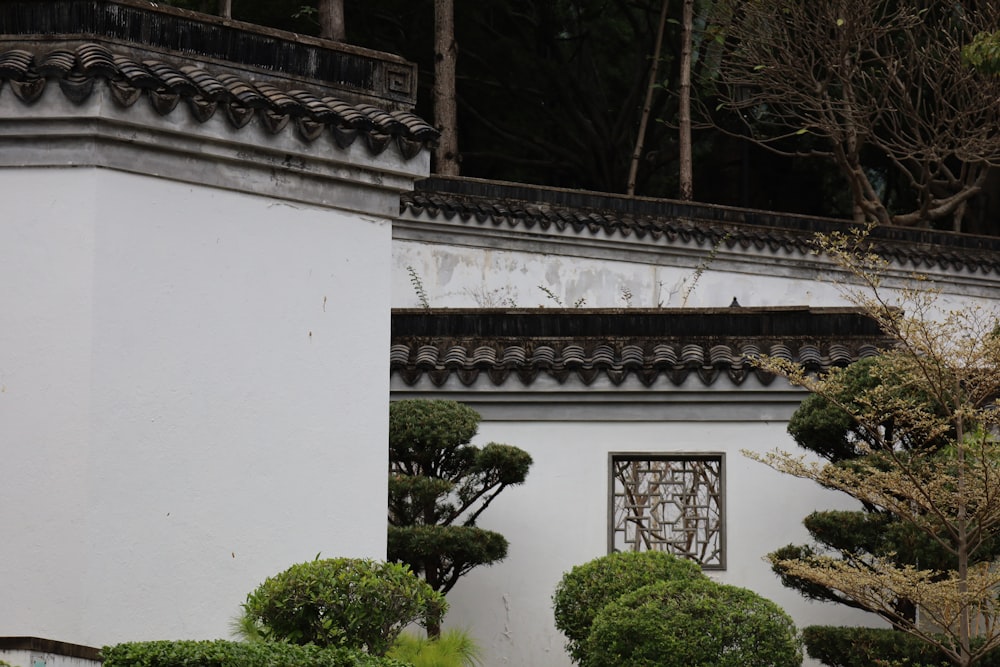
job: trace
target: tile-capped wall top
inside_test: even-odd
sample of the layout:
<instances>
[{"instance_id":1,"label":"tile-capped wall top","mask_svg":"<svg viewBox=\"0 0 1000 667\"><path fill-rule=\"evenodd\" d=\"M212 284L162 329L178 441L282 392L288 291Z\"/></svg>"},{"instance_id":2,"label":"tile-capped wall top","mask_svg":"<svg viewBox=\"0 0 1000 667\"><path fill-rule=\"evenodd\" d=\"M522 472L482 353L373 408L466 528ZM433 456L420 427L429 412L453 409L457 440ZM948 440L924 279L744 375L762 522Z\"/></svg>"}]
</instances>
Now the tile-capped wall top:
<instances>
[{"instance_id":1,"label":"tile-capped wall top","mask_svg":"<svg viewBox=\"0 0 1000 667\"><path fill-rule=\"evenodd\" d=\"M201 124L219 114L235 128L243 128L255 119L271 133L280 133L290 126L304 142L313 142L327 133L342 150L360 138L372 153L379 154L394 144L407 160L436 142L439 132L411 111L381 109L369 104L351 103L330 95L303 89L282 89L271 83L257 82L224 72L214 72L199 64L179 64L149 59L137 61L124 52L118 53L99 43L84 43L72 48L55 48L34 52L19 47L0 51L0 95L10 93L27 106L41 102L48 83L55 80L63 95L76 104L82 104L92 95L96 86L106 86L115 102L125 109L131 107L145 96L158 114L169 115L183 104L194 119Z\"/></svg>"},{"instance_id":2,"label":"tile-capped wall top","mask_svg":"<svg viewBox=\"0 0 1000 667\"><path fill-rule=\"evenodd\" d=\"M756 366L752 360L763 354L793 361L811 372L823 372L874 355L891 343L873 321L857 310L840 308L788 308L557 310L447 310L401 309L393 311L389 371L410 387L425 379L440 387L454 377L462 386L519 384L529 386L540 377L549 377L562 384L571 379L588 386L604 377L617 387L632 377L648 388L661 380L678 387L693 379L698 385L710 386L724 376L737 386L752 376L765 386L776 378Z\"/></svg>"},{"instance_id":3,"label":"tile-capped wall top","mask_svg":"<svg viewBox=\"0 0 1000 667\"><path fill-rule=\"evenodd\" d=\"M805 255L814 252L816 233L845 232L857 226L849 221L662 199L645 198L463 178L432 177L417 183L415 191L401 196L401 213L458 222L471 226L517 229L527 232L572 234L578 236L633 238L641 242L705 246L738 252L742 250ZM869 235L872 250L907 270L937 269L987 275L1000 275L1000 237L988 237L911 228L877 226Z\"/></svg>"}]
</instances>

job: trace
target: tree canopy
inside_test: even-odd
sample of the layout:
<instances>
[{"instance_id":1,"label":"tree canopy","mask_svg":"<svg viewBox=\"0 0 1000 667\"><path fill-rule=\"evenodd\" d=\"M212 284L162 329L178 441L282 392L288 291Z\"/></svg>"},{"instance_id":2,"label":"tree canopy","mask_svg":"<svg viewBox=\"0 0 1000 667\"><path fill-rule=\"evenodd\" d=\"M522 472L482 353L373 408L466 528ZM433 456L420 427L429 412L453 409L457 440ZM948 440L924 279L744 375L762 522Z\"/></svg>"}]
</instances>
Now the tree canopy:
<instances>
[{"instance_id":1,"label":"tree canopy","mask_svg":"<svg viewBox=\"0 0 1000 667\"><path fill-rule=\"evenodd\" d=\"M798 445L835 465L850 467L864 463L869 455L879 457L879 449L887 445L902 452L930 451L947 445L948 439L922 431L896 427L894 416L887 413L883 421L874 424L857 422L851 414L874 394L893 395L927 410L934 401L898 378L890 378L889 385L879 380L887 374L879 367L885 360L873 357L857 362L831 375L825 394L811 394L793 415L786 429ZM775 562L774 569L784 584L810 599L834 602L882 615L893 624L898 614L914 620L916 609L911 599L899 598L894 603L892 615L884 616L880 607L872 608L827 586L791 575L786 561L810 562L819 555L832 555L851 567L867 568L874 559L889 559L898 565L918 566L930 570L947 570L951 567L952 555L931 537L876 505L866 504L863 511L816 511L808 515L803 522L815 545L787 545L768 556ZM1000 540L992 537L974 558L977 562L994 560L1000 550Z\"/></svg>"},{"instance_id":2,"label":"tree canopy","mask_svg":"<svg viewBox=\"0 0 1000 667\"><path fill-rule=\"evenodd\" d=\"M719 73L723 103L742 113L750 138L779 152L812 154L832 161L849 186L858 219L898 225L929 226L941 221L960 232L969 202L983 191L990 168L1000 165L1000 79L990 71L989 39L982 36L1000 24L1000 4L993 2L927 2L920 0L833 0L826 2L790 2L786 0L719 0L718 20L724 25L728 45ZM970 59L985 67L970 66ZM811 141L796 140L806 134Z\"/></svg>"},{"instance_id":3,"label":"tree canopy","mask_svg":"<svg viewBox=\"0 0 1000 667\"><path fill-rule=\"evenodd\" d=\"M524 482L532 461L530 455L516 447L492 442L481 447L470 444L478 429L480 417L474 410L457 402L444 400L403 400L390 403L389 427L388 559L406 564L435 590L447 594L460 578L476 567L497 562L506 556L508 543L501 534L475 526L477 519L504 489ZM437 627L428 630L436 635Z\"/></svg>"},{"instance_id":4,"label":"tree canopy","mask_svg":"<svg viewBox=\"0 0 1000 667\"><path fill-rule=\"evenodd\" d=\"M938 304L935 291L919 281L892 297L881 288L886 263L868 251L865 239L834 235L821 240L822 249L837 260L863 288L844 290L847 297L866 311L897 344L868 365L863 382L851 371L837 370L816 378L787 360L763 357L758 363L813 392L848 416L825 446L825 461L817 462L786 452L747 455L780 470L847 494L900 530L877 534L877 522L863 527L872 540L862 548L864 535L844 535L845 526L828 536L831 545L856 544L837 553L774 555L771 563L801 589L826 590L835 598L875 612L902 629L941 649L955 665L966 667L1000 644L1000 611L996 596L1000 573L993 563L1000 523L1000 414L996 404L1000 391L1000 313L973 304L951 311ZM891 544L900 537L912 540L909 544Z\"/></svg>"}]
</instances>

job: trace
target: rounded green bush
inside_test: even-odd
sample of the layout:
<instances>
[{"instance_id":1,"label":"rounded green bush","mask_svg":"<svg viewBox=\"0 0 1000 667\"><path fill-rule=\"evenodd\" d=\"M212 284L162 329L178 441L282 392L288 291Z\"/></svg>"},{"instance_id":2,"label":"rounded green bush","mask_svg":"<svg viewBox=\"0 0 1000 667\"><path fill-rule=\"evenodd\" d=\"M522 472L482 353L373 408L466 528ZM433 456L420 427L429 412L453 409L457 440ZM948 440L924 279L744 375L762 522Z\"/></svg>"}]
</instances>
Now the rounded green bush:
<instances>
[{"instance_id":1,"label":"rounded green bush","mask_svg":"<svg viewBox=\"0 0 1000 667\"><path fill-rule=\"evenodd\" d=\"M583 647L586 667L799 667L803 656L792 619L776 604L748 590L706 580L659 582L624 595L608 605L597 615Z\"/></svg>"},{"instance_id":2,"label":"rounded green bush","mask_svg":"<svg viewBox=\"0 0 1000 667\"><path fill-rule=\"evenodd\" d=\"M663 552L648 551L614 553L575 567L564 575L553 596L555 625L568 639L566 649L575 662L582 665L583 651L582 645L589 635L594 619L605 606L624 594L654 583L664 581L707 579L696 564Z\"/></svg>"},{"instance_id":3,"label":"rounded green bush","mask_svg":"<svg viewBox=\"0 0 1000 667\"><path fill-rule=\"evenodd\" d=\"M264 640L316 645L321 647L342 646L364 650L373 655L385 655L403 627L415 622L424 623L440 619L447 607L443 597L403 565L359 559L337 558L302 563L268 579L247 597L241 626L246 634L253 634Z\"/></svg>"}]
</instances>

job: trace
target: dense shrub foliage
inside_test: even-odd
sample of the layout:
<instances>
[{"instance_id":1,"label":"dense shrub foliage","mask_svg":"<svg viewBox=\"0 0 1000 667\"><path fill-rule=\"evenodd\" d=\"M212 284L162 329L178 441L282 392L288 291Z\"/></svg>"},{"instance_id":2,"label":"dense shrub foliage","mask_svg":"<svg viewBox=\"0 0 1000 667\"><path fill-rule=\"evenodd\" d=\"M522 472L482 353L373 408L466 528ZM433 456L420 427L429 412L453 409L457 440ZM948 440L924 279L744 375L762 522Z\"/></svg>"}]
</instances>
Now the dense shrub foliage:
<instances>
[{"instance_id":1,"label":"dense shrub foliage","mask_svg":"<svg viewBox=\"0 0 1000 667\"><path fill-rule=\"evenodd\" d=\"M622 595L657 582L664 581L707 579L695 563L661 552L625 552L608 555L575 567L564 575L556 590L553 600L556 627L568 638L566 649L577 664L582 664L584 649L583 645L589 634L594 620L604 607Z\"/></svg>"},{"instance_id":2,"label":"dense shrub foliage","mask_svg":"<svg viewBox=\"0 0 1000 667\"><path fill-rule=\"evenodd\" d=\"M803 629L802 634L808 656L830 667L870 667L898 665L929 667L943 667L952 665L951 661L938 649L907 633L884 628L812 626ZM977 663L977 667L1000 667L1000 650L994 650Z\"/></svg>"},{"instance_id":3,"label":"dense shrub foliage","mask_svg":"<svg viewBox=\"0 0 1000 667\"><path fill-rule=\"evenodd\" d=\"M436 622L447 608L444 598L403 565L358 559L340 558L313 561L296 565L268 579L246 598L242 626L246 632L249 627L260 639L326 647L341 646L365 650L372 655L384 655L403 628L410 623Z\"/></svg>"},{"instance_id":4,"label":"dense shrub foliage","mask_svg":"<svg viewBox=\"0 0 1000 667\"><path fill-rule=\"evenodd\" d=\"M248 643L218 640L214 641L161 641L125 643L103 648L101 652L104 667L289 667L293 665L297 667L405 667L405 663L389 658L370 655L356 649L342 648L323 648L312 645L303 646L277 642Z\"/></svg>"},{"instance_id":5,"label":"dense shrub foliage","mask_svg":"<svg viewBox=\"0 0 1000 667\"><path fill-rule=\"evenodd\" d=\"M774 603L746 589L718 584L707 579L661 581L624 595L607 605L595 618L590 632L583 645L585 667L784 667L799 667L802 658L794 624L789 616Z\"/></svg>"}]
</instances>

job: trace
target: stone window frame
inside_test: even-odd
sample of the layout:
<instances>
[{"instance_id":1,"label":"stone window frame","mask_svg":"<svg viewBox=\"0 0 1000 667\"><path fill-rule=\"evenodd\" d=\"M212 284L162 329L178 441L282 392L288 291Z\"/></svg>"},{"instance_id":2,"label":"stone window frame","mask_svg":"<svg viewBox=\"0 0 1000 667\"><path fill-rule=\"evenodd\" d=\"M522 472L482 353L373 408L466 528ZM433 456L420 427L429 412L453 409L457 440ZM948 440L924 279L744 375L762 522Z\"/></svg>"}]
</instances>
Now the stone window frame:
<instances>
[{"instance_id":1,"label":"stone window frame","mask_svg":"<svg viewBox=\"0 0 1000 667\"><path fill-rule=\"evenodd\" d=\"M616 492L617 488L616 463L621 462L648 461L675 461L679 463L702 462L713 462L717 464L717 485L714 495L718 526L715 531L714 542L718 556L706 562L702 562L697 558L693 558L704 570L723 570L727 569L726 528L726 457L724 452L702 452L626 451L608 453L608 486L607 490L608 504L608 529L607 540L608 554L622 549L616 547L616 536L622 532L616 525ZM678 553L669 549L663 549L669 553Z\"/></svg>"}]
</instances>

